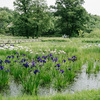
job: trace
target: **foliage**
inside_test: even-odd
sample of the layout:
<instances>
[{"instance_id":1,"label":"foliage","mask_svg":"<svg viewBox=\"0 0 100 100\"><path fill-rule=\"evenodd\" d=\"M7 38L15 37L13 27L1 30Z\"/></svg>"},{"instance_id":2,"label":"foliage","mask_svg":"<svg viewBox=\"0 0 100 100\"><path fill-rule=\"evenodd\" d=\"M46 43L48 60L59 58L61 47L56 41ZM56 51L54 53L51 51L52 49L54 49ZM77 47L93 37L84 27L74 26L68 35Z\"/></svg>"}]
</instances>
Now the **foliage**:
<instances>
[{"instance_id":1,"label":"foliage","mask_svg":"<svg viewBox=\"0 0 100 100\"><path fill-rule=\"evenodd\" d=\"M42 32L47 31L48 29L48 24L49 18L48 14L47 7L45 0L16 0L14 3L14 4L16 8L17 14L18 12L17 16L18 16L16 21L14 21L14 23L15 29L17 34L21 36L27 36L28 39L30 35L31 36L34 38L35 35L38 39L38 37L41 33Z\"/></svg>"},{"instance_id":2,"label":"foliage","mask_svg":"<svg viewBox=\"0 0 100 100\"><path fill-rule=\"evenodd\" d=\"M7 8L0 8L0 34L4 33L2 34L17 36L23 36L29 38L29 37L34 38L38 38L39 36L52 37L60 37L65 34L66 35L67 35L70 37L96 37L100 37L99 33L100 23L100 16L88 14L84 8L83 9L82 5L84 2L84 0L56 0L56 2L55 6L51 6L49 9L46 3L46 0L15 0L14 4L15 8L15 10L13 11ZM53 7L53 11L52 9Z\"/></svg>"},{"instance_id":3,"label":"foliage","mask_svg":"<svg viewBox=\"0 0 100 100\"><path fill-rule=\"evenodd\" d=\"M16 97L4 97L0 95L0 99L3 100L34 100L32 99L37 100L99 100L100 98L100 89L98 90L96 90L92 89L94 90L89 90L78 92L76 92L72 94L73 93L69 93L61 94L59 93L55 95L45 96L29 96L25 94L21 97L20 96Z\"/></svg>"},{"instance_id":4,"label":"foliage","mask_svg":"<svg viewBox=\"0 0 100 100\"><path fill-rule=\"evenodd\" d=\"M56 6L53 8L56 10L55 14L56 16L60 16L62 18L58 21L60 21L60 25L59 25L62 31L62 33L67 35L72 36L75 34L78 34L78 30L84 30L85 25L84 27L84 25L86 22L88 18L87 16L87 12L85 10L82 6L83 2L83 0L56 0Z\"/></svg>"},{"instance_id":5,"label":"foliage","mask_svg":"<svg viewBox=\"0 0 100 100\"><path fill-rule=\"evenodd\" d=\"M89 33L84 33L84 37L87 38L100 38L100 29L96 28L94 30Z\"/></svg>"},{"instance_id":6,"label":"foliage","mask_svg":"<svg viewBox=\"0 0 100 100\"><path fill-rule=\"evenodd\" d=\"M98 29L100 28L100 16L88 14L89 18L89 21L85 24L86 28L85 32L86 31L88 33L89 33L95 29L99 28Z\"/></svg>"},{"instance_id":7,"label":"foliage","mask_svg":"<svg viewBox=\"0 0 100 100\"><path fill-rule=\"evenodd\" d=\"M3 7L5 8L0 8L0 33L9 33L9 28L8 30L9 25L11 25L13 15L13 11L8 9L8 8Z\"/></svg>"}]
</instances>

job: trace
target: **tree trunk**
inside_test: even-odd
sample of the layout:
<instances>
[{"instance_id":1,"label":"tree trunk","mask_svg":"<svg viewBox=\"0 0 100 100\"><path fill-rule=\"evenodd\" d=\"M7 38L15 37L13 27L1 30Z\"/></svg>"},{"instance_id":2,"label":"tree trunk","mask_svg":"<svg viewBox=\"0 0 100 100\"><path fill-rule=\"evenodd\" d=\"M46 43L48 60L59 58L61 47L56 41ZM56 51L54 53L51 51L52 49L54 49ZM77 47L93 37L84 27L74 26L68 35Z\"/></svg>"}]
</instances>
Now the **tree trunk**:
<instances>
[{"instance_id":1,"label":"tree trunk","mask_svg":"<svg viewBox=\"0 0 100 100\"><path fill-rule=\"evenodd\" d=\"M36 33L36 38L38 38L38 32L39 28L37 24Z\"/></svg>"}]
</instances>

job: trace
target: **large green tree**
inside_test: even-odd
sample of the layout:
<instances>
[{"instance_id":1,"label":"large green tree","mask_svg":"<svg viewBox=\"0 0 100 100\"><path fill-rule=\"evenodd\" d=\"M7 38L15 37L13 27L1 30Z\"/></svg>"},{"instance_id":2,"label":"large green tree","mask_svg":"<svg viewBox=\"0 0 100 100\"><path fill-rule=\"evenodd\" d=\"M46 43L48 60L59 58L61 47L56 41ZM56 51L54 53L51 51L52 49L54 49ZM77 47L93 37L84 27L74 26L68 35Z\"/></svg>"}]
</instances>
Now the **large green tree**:
<instances>
[{"instance_id":1,"label":"large green tree","mask_svg":"<svg viewBox=\"0 0 100 100\"><path fill-rule=\"evenodd\" d=\"M48 9L47 5L45 0L16 0L14 3L15 7L15 11L19 14L16 15L18 15L15 19L17 18L17 20L14 20L14 26L16 30L17 34L24 36L27 36L28 39L30 35L31 36L34 38L35 35L38 39L38 37L40 34L42 32L46 30L47 30L48 26L47 28L48 25L47 24L49 20L48 12L47 8Z\"/></svg>"},{"instance_id":2,"label":"large green tree","mask_svg":"<svg viewBox=\"0 0 100 100\"><path fill-rule=\"evenodd\" d=\"M3 7L5 8L0 8L0 33L9 33L8 26L11 24L13 15L13 11L8 9L9 8Z\"/></svg>"},{"instance_id":3,"label":"large green tree","mask_svg":"<svg viewBox=\"0 0 100 100\"><path fill-rule=\"evenodd\" d=\"M16 0L14 3L16 13L17 11L19 15L20 16L18 16L16 21L14 21L15 23L14 24L16 28L17 26L18 31L17 31L19 35L26 36L27 36L28 39L29 37L29 30L28 25L29 21L28 23L28 18L30 14L31 4L32 6L32 0Z\"/></svg>"},{"instance_id":4,"label":"large green tree","mask_svg":"<svg viewBox=\"0 0 100 100\"><path fill-rule=\"evenodd\" d=\"M82 6L82 5L84 2L84 0L56 0L56 6L54 7L55 9L55 14L56 16L60 16L62 18L58 21L60 21L59 29L60 27L62 31L61 33L66 34L70 36L74 36L77 35L79 30L84 30L85 26L85 23L87 19L87 15L86 17L87 13L86 11Z\"/></svg>"},{"instance_id":5,"label":"large green tree","mask_svg":"<svg viewBox=\"0 0 100 100\"><path fill-rule=\"evenodd\" d=\"M48 12L47 8L48 10L48 8L45 0L33 0L33 4L31 10L32 13L29 19L30 24L28 25L31 25L34 30L34 32L37 38L38 38L39 34L40 36L42 32L47 30L48 28L48 26L47 28L49 19Z\"/></svg>"}]
</instances>

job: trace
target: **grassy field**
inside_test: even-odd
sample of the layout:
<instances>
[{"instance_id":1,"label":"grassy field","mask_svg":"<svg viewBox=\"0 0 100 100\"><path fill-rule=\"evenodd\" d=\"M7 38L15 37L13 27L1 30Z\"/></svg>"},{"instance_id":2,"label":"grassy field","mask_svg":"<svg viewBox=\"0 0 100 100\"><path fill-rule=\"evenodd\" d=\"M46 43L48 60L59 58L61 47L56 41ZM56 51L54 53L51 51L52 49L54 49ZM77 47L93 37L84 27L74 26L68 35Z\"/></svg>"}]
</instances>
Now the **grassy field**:
<instances>
[{"instance_id":1,"label":"grassy field","mask_svg":"<svg viewBox=\"0 0 100 100\"><path fill-rule=\"evenodd\" d=\"M0 100L7 100L5 99L11 100L15 99L16 100L33 100L33 96L31 95L37 95L37 96L34 96L34 100L99 100L100 98L99 93L100 95L100 90L93 90L89 91L89 90L76 93L72 94L58 94L51 96L45 96L47 97L42 96L38 96L38 92L40 92L38 90L40 87L53 88L57 90L59 92L73 82L78 73L81 73L82 67L82 65L86 64L87 68L86 69L86 73L88 74L95 73L95 74L99 72L100 70L100 39L86 38L60 38L54 37L52 38L40 37L41 42L35 42L15 44L1 44L0 49L0 88L1 92L7 85L9 87L11 79L18 83L16 84L21 84L23 88L23 92L26 94L30 94L29 95L25 95L22 97L15 97L17 98L11 97L7 98L2 96L2 92L0 98ZM8 37L4 37L4 39L6 38Z\"/></svg>"},{"instance_id":2,"label":"grassy field","mask_svg":"<svg viewBox=\"0 0 100 100\"><path fill-rule=\"evenodd\" d=\"M28 95L24 95L20 97L4 97L0 96L0 100L100 100L100 90L86 90L88 91L83 91L72 94L59 94L48 96L36 96Z\"/></svg>"}]
</instances>

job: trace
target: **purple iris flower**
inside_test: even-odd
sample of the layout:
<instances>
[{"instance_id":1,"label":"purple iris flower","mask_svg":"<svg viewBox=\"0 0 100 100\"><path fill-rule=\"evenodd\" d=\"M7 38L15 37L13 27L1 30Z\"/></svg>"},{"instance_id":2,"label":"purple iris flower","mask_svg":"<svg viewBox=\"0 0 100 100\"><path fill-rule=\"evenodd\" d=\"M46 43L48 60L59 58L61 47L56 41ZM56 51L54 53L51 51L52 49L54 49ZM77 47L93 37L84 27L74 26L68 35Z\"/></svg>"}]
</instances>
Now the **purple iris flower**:
<instances>
[{"instance_id":1,"label":"purple iris flower","mask_svg":"<svg viewBox=\"0 0 100 100\"><path fill-rule=\"evenodd\" d=\"M25 56L25 54L22 54L22 56Z\"/></svg>"},{"instance_id":2,"label":"purple iris flower","mask_svg":"<svg viewBox=\"0 0 100 100\"><path fill-rule=\"evenodd\" d=\"M11 58L11 56L7 56L7 58Z\"/></svg>"},{"instance_id":3,"label":"purple iris flower","mask_svg":"<svg viewBox=\"0 0 100 100\"><path fill-rule=\"evenodd\" d=\"M68 60L73 60L69 58L68 58Z\"/></svg>"},{"instance_id":4,"label":"purple iris flower","mask_svg":"<svg viewBox=\"0 0 100 100\"><path fill-rule=\"evenodd\" d=\"M16 59L14 62L18 62Z\"/></svg>"},{"instance_id":5,"label":"purple iris flower","mask_svg":"<svg viewBox=\"0 0 100 100\"><path fill-rule=\"evenodd\" d=\"M35 75L38 71L39 73L41 72L36 69L34 72Z\"/></svg>"},{"instance_id":6,"label":"purple iris flower","mask_svg":"<svg viewBox=\"0 0 100 100\"><path fill-rule=\"evenodd\" d=\"M0 69L3 70L4 68L4 66L0 65Z\"/></svg>"},{"instance_id":7,"label":"purple iris flower","mask_svg":"<svg viewBox=\"0 0 100 100\"><path fill-rule=\"evenodd\" d=\"M59 67L55 70L59 70L60 68Z\"/></svg>"},{"instance_id":8,"label":"purple iris flower","mask_svg":"<svg viewBox=\"0 0 100 100\"><path fill-rule=\"evenodd\" d=\"M14 58L14 55L11 55L12 58Z\"/></svg>"},{"instance_id":9,"label":"purple iris flower","mask_svg":"<svg viewBox=\"0 0 100 100\"><path fill-rule=\"evenodd\" d=\"M5 45L1 46L0 47L5 47L3 46Z\"/></svg>"},{"instance_id":10,"label":"purple iris flower","mask_svg":"<svg viewBox=\"0 0 100 100\"><path fill-rule=\"evenodd\" d=\"M77 60L77 57L76 56L72 56L72 60L73 62Z\"/></svg>"},{"instance_id":11,"label":"purple iris flower","mask_svg":"<svg viewBox=\"0 0 100 100\"><path fill-rule=\"evenodd\" d=\"M33 63L31 66L32 67L30 68L35 67L37 66Z\"/></svg>"},{"instance_id":12,"label":"purple iris flower","mask_svg":"<svg viewBox=\"0 0 100 100\"><path fill-rule=\"evenodd\" d=\"M72 56L72 58L78 58L76 56Z\"/></svg>"},{"instance_id":13,"label":"purple iris flower","mask_svg":"<svg viewBox=\"0 0 100 100\"><path fill-rule=\"evenodd\" d=\"M74 61L73 62L77 60L77 57L76 56L72 56L72 58L68 58L68 60Z\"/></svg>"},{"instance_id":14,"label":"purple iris flower","mask_svg":"<svg viewBox=\"0 0 100 100\"><path fill-rule=\"evenodd\" d=\"M18 52L14 53L19 55L19 53Z\"/></svg>"},{"instance_id":15,"label":"purple iris flower","mask_svg":"<svg viewBox=\"0 0 100 100\"><path fill-rule=\"evenodd\" d=\"M19 62L22 63L24 62L24 59L23 59Z\"/></svg>"},{"instance_id":16,"label":"purple iris flower","mask_svg":"<svg viewBox=\"0 0 100 100\"><path fill-rule=\"evenodd\" d=\"M0 58L0 64L3 63L3 62Z\"/></svg>"},{"instance_id":17,"label":"purple iris flower","mask_svg":"<svg viewBox=\"0 0 100 100\"><path fill-rule=\"evenodd\" d=\"M7 60L3 61L6 63L11 63L11 61Z\"/></svg>"},{"instance_id":18,"label":"purple iris flower","mask_svg":"<svg viewBox=\"0 0 100 100\"><path fill-rule=\"evenodd\" d=\"M49 56L52 56L52 54L49 54Z\"/></svg>"},{"instance_id":19,"label":"purple iris flower","mask_svg":"<svg viewBox=\"0 0 100 100\"><path fill-rule=\"evenodd\" d=\"M39 67L42 67L44 65L39 65Z\"/></svg>"},{"instance_id":20,"label":"purple iris flower","mask_svg":"<svg viewBox=\"0 0 100 100\"><path fill-rule=\"evenodd\" d=\"M31 63L33 64L37 62L33 61Z\"/></svg>"},{"instance_id":21,"label":"purple iris flower","mask_svg":"<svg viewBox=\"0 0 100 100\"><path fill-rule=\"evenodd\" d=\"M53 59L53 63L54 61L57 62L58 61L57 57Z\"/></svg>"},{"instance_id":22,"label":"purple iris flower","mask_svg":"<svg viewBox=\"0 0 100 100\"><path fill-rule=\"evenodd\" d=\"M15 45L11 45L9 46L13 46Z\"/></svg>"},{"instance_id":23,"label":"purple iris flower","mask_svg":"<svg viewBox=\"0 0 100 100\"><path fill-rule=\"evenodd\" d=\"M28 60L26 59L22 59L21 62L22 63Z\"/></svg>"},{"instance_id":24,"label":"purple iris flower","mask_svg":"<svg viewBox=\"0 0 100 100\"><path fill-rule=\"evenodd\" d=\"M36 60L39 62L42 62L42 59L40 58Z\"/></svg>"},{"instance_id":25,"label":"purple iris flower","mask_svg":"<svg viewBox=\"0 0 100 100\"><path fill-rule=\"evenodd\" d=\"M62 65L58 64L56 65L54 66L56 67L60 67Z\"/></svg>"},{"instance_id":26,"label":"purple iris flower","mask_svg":"<svg viewBox=\"0 0 100 100\"><path fill-rule=\"evenodd\" d=\"M66 62L66 60L62 60L62 62Z\"/></svg>"},{"instance_id":27,"label":"purple iris flower","mask_svg":"<svg viewBox=\"0 0 100 100\"><path fill-rule=\"evenodd\" d=\"M17 55L17 59L18 58L21 56Z\"/></svg>"},{"instance_id":28,"label":"purple iris flower","mask_svg":"<svg viewBox=\"0 0 100 100\"><path fill-rule=\"evenodd\" d=\"M28 71L31 72L32 72L32 70Z\"/></svg>"},{"instance_id":29,"label":"purple iris flower","mask_svg":"<svg viewBox=\"0 0 100 100\"><path fill-rule=\"evenodd\" d=\"M6 72L11 70L7 69Z\"/></svg>"},{"instance_id":30,"label":"purple iris flower","mask_svg":"<svg viewBox=\"0 0 100 100\"><path fill-rule=\"evenodd\" d=\"M53 60L53 57L51 57L51 60Z\"/></svg>"},{"instance_id":31,"label":"purple iris flower","mask_svg":"<svg viewBox=\"0 0 100 100\"><path fill-rule=\"evenodd\" d=\"M65 73L63 72L65 71L61 70L58 72Z\"/></svg>"},{"instance_id":32,"label":"purple iris flower","mask_svg":"<svg viewBox=\"0 0 100 100\"><path fill-rule=\"evenodd\" d=\"M12 56L8 56L6 57L10 59L11 57L14 58L14 55L10 55Z\"/></svg>"},{"instance_id":33,"label":"purple iris flower","mask_svg":"<svg viewBox=\"0 0 100 100\"><path fill-rule=\"evenodd\" d=\"M71 70L71 68L68 68L68 70Z\"/></svg>"},{"instance_id":34,"label":"purple iris flower","mask_svg":"<svg viewBox=\"0 0 100 100\"><path fill-rule=\"evenodd\" d=\"M37 57L37 61L40 62L38 61L42 62L42 59L39 57Z\"/></svg>"},{"instance_id":35,"label":"purple iris flower","mask_svg":"<svg viewBox=\"0 0 100 100\"><path fill-rule=\"evenodd\" d=\"M39 57L37 57L37 59L42 59Z\"/></svg>"},{"instance_id":36,"label":"purple iris flower","mask_svg":"<svg viewBox=\"0 0 100 100\"><path fill-rule=\"evenodd\" d=\"M46 59L48 56L42 56L42 58Z\"/></svg>"},{"instance_id":37,"label":"purple iris flower","mask_svg":"<svg viewBox=\"0 0 100 100\"><path fill-rule=\"evenodd\" d=\"M24 67L28 68L26 67L29 67L29 64L27 63L23 64L24 66Z\"/></svg>"},{"instance_id":38,"label":"purple iris flower","mask_svg":"<svg viewBox=\"0 0 100 100\"><path fill-rule=\"evenodd\" d=\"M46 61L44 60L41 61L44 63L46 63Z\"/></svg>"}]
</instances>

